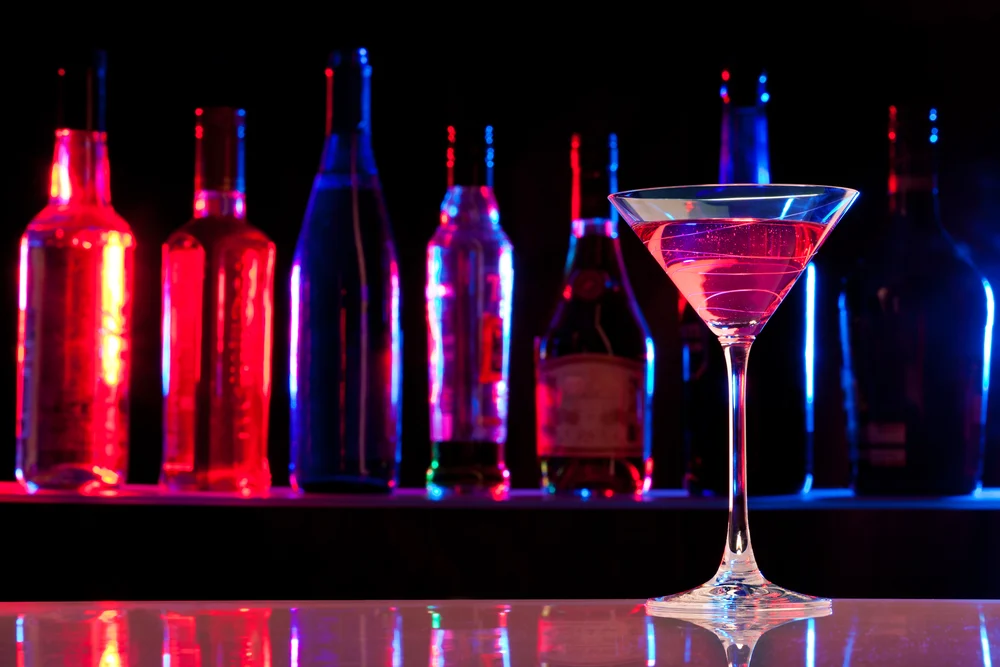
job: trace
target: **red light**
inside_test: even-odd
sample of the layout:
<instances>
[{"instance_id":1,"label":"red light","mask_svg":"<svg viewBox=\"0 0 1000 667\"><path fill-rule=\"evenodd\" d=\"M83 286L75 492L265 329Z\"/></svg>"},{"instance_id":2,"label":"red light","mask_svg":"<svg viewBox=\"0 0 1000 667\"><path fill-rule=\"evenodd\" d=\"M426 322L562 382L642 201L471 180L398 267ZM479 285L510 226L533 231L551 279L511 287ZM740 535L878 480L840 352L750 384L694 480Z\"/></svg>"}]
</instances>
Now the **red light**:
<instances>
[{"instance_id":1,"label":"red light","mask_svg":"<svg viewBox=\"0 0 1000 667\"><path fill-rule=\"evenodd\" d=\"M730 74L728 70L723 70L721 76L723 81L728 81L730 78Z\"/></svg>"},{"instance_id":2,"label":"red light","mask_svg":"<svg viewBox=\"0 0 1000 667\"><path fill-rule=\"evenodd\" d=\"M454 126L448 126L447 129L448 137L448 141L454 143L456 140L456 130Z\"/></svg>"},{"instance_id":3,"label":"red light","mask_svg":"<svg viewBox=\"0 0 1000 667\"><path fill-rule=\"evenodd\" d=\"M333 77L333 72L332 68L326 68L325 71L325 75L328 79Z\"/></svg>"},{"instance_id":4,"label":"red light","mask_svg":"<svg viewBox=\"0 0 1000 667\"><path fill-rule=\"evenodd\" d=\"M893 130L888 133L888 137L890 141L895 141L896 139L896 134Z\"/></svg>"},{"instance_id":5,"label":"red light","mask_svg":"<svg viewBox=\"0 0 1000 667\"><path fill-rule=\"evenodd\" d=\"M65 76L65 69L61 68L59 68L57 72L59 77Z\"/></svg>"},{"instance_id":6,"label":"red light","mask_svg":"<svg viewBox=\"0 0 1000 667\"><path fill-rule=\"evenodd\" d=\"M195 135L197 139L202 139L203 137L203 126L199 125L197 125L195 129Z\"/></svg>"},{"instance_id":7,"label":"red light","mask_svg":"<svg viewBox=\"0 0 1000 667\"><path fill-rule=\"evenodd\" d=\"M196 108L195 111L195 115L199 117L203 115L203 109L201 108Z\"/></svg>"},{"instance_id":8,"label":"red light","mask_svg":"<svg viewBox=\"0 0 1000 667\"><path fill-rule=\"evenodd\" d=\"M729 104L730 100L730 98L728 94L724 95L723 98L722 97L724 104Z\"/></svg>"}]
</instances>

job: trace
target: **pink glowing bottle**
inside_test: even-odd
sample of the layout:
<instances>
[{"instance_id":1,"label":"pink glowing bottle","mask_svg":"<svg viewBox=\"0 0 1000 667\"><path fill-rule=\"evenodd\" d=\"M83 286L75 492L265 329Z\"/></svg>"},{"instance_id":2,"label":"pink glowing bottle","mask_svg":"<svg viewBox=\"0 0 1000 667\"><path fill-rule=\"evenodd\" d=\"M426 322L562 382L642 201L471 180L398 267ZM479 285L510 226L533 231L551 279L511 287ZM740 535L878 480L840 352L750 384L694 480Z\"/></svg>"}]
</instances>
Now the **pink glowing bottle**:
<instances>
[{"instance_id":1,"label":"pink glowing bottle","mask_svg":"<svg viewBox=\"0 0 1000 667\"><path fill-rule=\"evenodd\" d=\"M20 253L16 412L16 478L31 493L41 488L76 489L88 494L112 491L125 482L128 447L128 401L130 358L130 325L135 241L129 226L112 208L104 110L106 55L97 51L90 64L59 69L60 103L48 205L30 222L21 240Z\"/></svg>"},{"instance_id":2,"label":"pink glowing bottle","mask_svg":"<svg viewBox=\"0 0 1000 667\"><path fill-rule=\"evenodd\" d=\"M234 491L246 496L269 490L271 481L267 452L268 424L271 384L272 334L275 245L267 236L247 223L244 178L244 109L219 107L196 110L196 161L194 218L170 236L162 249L162 376L164 404L164 452L160 484L175 490Z\"/></svg>"}]
</instances>

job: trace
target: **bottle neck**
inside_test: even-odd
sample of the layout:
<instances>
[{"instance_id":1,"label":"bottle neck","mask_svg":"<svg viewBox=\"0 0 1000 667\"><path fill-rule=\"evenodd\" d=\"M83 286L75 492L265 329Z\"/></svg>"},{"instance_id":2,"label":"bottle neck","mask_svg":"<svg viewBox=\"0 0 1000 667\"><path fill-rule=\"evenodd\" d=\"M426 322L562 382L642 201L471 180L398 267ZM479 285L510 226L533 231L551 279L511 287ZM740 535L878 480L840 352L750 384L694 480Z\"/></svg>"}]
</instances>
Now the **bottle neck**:
<instances>
[{"instance_id":1,"label":"bottle neck","mask_svg":"<svg viewBox=\"0 0 1000 667\"><path fill-rule=\"evenodd\" d=\"M889 159L888 198L890 218L908 229L932 231L941 229L938 192L936 147L929 139L931 135L926 124L918 121L920 115L897 111L896 107L890 107L889 137Z\"/></svg>"},{"instance_id":2,"label":"bottle neck","mask_svg":"<svg viewBox=\"0 0 1000 667\"><path fill-rule=\"evenodd\" d=\"M570 275L579 271L603 271L612 282L621 282L625 274L617 232L617 223L609 219L600 218L574 220L572 226L573 234L571 238L568 271Z\"/></svg>"},{"instance_id":3,"label":"bottle neck","mask_svg":"<svg viewBox=\"0 0 1000 667\"><path fill-rule=\"evenodd\" d=\"M225 107L196 109L196 152L194 214L196 218L215 217L246 218L245 177L245 127L243 110Z\"/></svg>"},{"instance_id":4,"label":"bottle neck","mask_svg":"<svg viewBox=\"0 0 1000 667\"><path fill-rule=\"evenodd\" d=\"M765 184L770 183L767 117L763 105L748 107L736 107L726 102L723 106L723 124L721 134L721 142L719 168L719 183L748 183Z\"/></svg>"},{"instance_id":5,"label":"bottle neck","mask_svg":"<svg viewBox=\"0 0 1000 667\"><path fill-rule=\"evenodd\" d=\"M441 226L456 226L467 228L490 230L500 230L500 216L493 189L487 186L453 186L448 189L441 205L440 220Z\"/></svg>"},{"instance_id":6,"label":"bottle neck","mask_svg":"<svg viewBox=\"0 0 1000 667\"><path fill-rule=\"evenodd\" d=\"M367 177L370 186L370 179L378 177L371 140L371 80L372 68L368 63L367 52L364 48L347 52L338 52L331 55L329 66L326 70L327 83L326 92L326 135L320 169L321 173Z\"/></svg>"},{"instance_id":7,"label":"bottle neck","mask_svg":"<svg viewBox=\"0 0 1000 667\"><path fill-rule=\"evenodd\" d=\"M51 170L50 205L94 206L103 207L111 207L110 170L106 140L106 133L81 130L59 129L56 133L55 147Z\"/></svg>"}]
</instances>

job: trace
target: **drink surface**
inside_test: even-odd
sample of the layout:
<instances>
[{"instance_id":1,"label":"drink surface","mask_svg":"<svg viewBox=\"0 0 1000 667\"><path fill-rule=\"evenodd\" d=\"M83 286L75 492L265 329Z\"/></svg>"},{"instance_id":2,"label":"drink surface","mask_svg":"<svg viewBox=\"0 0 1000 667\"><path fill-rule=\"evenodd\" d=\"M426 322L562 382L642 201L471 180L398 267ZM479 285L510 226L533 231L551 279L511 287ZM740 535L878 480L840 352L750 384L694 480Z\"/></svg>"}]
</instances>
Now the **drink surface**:
<instances>
[{"instance_id":1,"label":"drink surface","mask_svg":"<svg viewBox=\"0 0 1000 667\"><path fill-rule=\"evenodd\" d=\"M633 225L633 230L702 319L717 336L737 337L757 335L780 304L820 245L827 231L823 224L798 221L739 219L729 220L698 220L645 222Z\"/></svg>"},{"instance_id":2,"label":"drink surface","mask_svg":"<svg viewBox=\"0 0 1000 667\"><path fill-rule=\"evenodd\" d=\"M69 488L95 492L123 485L127 469L129 345L134 242L129 226L108 207L49 205L29 225L21 241L18 350L17 427L17 479L30 490L38 488Z\"/></svg>"},{"instance_id":3,"label":"drink surface","mask_svg":"<svg viewBox=\"0 0 1000 667\"><path fill-rule=\"evenodd\" d=\"M271 479L267 456L270 395L275 245L261 232L243 220L224 217L196 218L170 236L163 248L163 339L164 343L163 378L165 438L162 481L172 488L241 492L245 495L268 490Z\"/></svg>"}]
</instances>

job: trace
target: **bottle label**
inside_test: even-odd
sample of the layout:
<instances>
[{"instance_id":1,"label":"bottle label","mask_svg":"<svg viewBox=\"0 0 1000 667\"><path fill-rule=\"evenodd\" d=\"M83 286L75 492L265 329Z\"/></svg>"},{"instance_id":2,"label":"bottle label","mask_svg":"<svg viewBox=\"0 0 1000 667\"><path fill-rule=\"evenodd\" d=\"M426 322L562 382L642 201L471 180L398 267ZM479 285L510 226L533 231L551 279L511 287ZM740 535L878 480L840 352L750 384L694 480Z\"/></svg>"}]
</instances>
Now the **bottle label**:
<instances>
[{"instance_id":1,"label":"bottle label","mask_svg":"<svg viewBox=\"0 0 1000 667\"><path fill-rule=\"evenodd\" d=\"M482 316L481 341L480 384L491 384L503 380L503 321L501 317L488 313Z\"/></svg>"},{"instance_id":2,"label":"bottle label","mask_svg":"<svg viewBox=\"0 0 1000 667\"><path fill-rule=\"evenodd\" d=\"M536 392L537 416L537 444L539 457L620 458L640 458L644 455L645 379L646 365L640 361L601 354L579 354L539 362Z\"/></svg>"},{"instance_id":3,"label":"bottle label","mask_svg":"<svg viewBox=\"0 0 1000 667\"><path fill-rule=\"evenodd\" d=\"M869 423L863 431L863 441L860 454L870 465L878 467L904 467L906 463L906 424L901 422L892 422L890 423Z\"/></svg>"}]
</instances>

